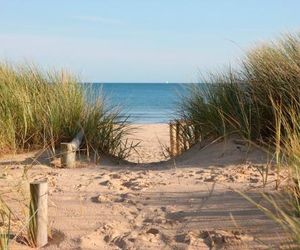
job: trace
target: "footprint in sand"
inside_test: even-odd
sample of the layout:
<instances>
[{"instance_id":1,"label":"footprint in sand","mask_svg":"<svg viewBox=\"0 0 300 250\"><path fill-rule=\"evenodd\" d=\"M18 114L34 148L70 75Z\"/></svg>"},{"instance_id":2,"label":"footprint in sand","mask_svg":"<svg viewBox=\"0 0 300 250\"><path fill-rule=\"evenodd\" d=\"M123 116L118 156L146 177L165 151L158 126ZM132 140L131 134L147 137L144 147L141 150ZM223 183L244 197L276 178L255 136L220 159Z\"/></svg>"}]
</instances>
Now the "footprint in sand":
<instances>
[{"instance_id":1,"label":"footprint in sand","mask_svg":"<svg viewBox=\"0 0 300 250\"><path fill-rule=\"evenodd\" d=\"M110 174L109 176L114 179L120 179L123 177L121 175L117 173L112 173L114 174Z\"/></svg>"},{"instance_id":2,"label":"footprint in sand","mask_svg":"<svg viewBox=\"0 0 300 250\"><path fill-rule=\"evenodd\" d=\"M145 180L141 180L141 181L136 178L132 178L127 181L123 182L122 185L123 186L134 191L137 191L146 190L144 189L148 188L153 185L153 183L149 181Z\"/></svg>"},{"instance_id":3,"label":"footprint in sand","mask_svg":"<svg viewBox=\"0 0 300 250\"><path fill-rule=\"evenodd\" d=\"M227 247L231 245L244 245L254 240L254 238L242 232L237 231L215 230L210 231L191 231L187 233L180 234L175 237L176 242L183 243L193 247L192 249L222 249Z\"/></svg>"},{"instance_id":4,"label":"footprint in sand","mask_svg":"<svg viewBox=\"0 0 300 250\"><path fill-rule=\"evenodd\" d=\"M110 180L112 179L106 179L108 180L101 181L99 184L99 185L107 187L108 189L112 189L123 190L123 189L120 184L119 181L115 180L116 179Z\"/></svg>"},{"instance_id":5,"label":"footprint in sand","mask_svg":"<svg viewBox=\"0 0 300 250\"><path fill-rule=\"evenodd\" d=\"M135 230L124 233L116 237L111 240L114 244L122 249L139 249L152 248L154 247L159 249L166 246L165 242L162 240L163 236L163 235L158 229L154 228L148 228L150 229L142 230Z\"/></svg>"},{"instance_id":6,"label":"footprint in sand","mask_svg":"<svg viewBox=\"0 0 300 250\"><path fill-rule=\"evenodd\" d=\"M111 202L122 203L122 202L134 205L138 204L137 203L137 202L133 200L135 199L136 195L129 193L124 193L119 195L117 194L109 194L105 193L107 194L100 194L91 198L91 201L97 203L106 203Z\"/></svg>"},{"instance_id":7,"label":"footprint in sand","mask_svg":"<svg viewBox=\"0 0 300 250\"><path fill-rule=\"evenodd\" d=\"M102 194L91 198L92 201L96 203L101 203L114 202L115 198L113 195L107 194Z\"/></svg>"}]
</instances>

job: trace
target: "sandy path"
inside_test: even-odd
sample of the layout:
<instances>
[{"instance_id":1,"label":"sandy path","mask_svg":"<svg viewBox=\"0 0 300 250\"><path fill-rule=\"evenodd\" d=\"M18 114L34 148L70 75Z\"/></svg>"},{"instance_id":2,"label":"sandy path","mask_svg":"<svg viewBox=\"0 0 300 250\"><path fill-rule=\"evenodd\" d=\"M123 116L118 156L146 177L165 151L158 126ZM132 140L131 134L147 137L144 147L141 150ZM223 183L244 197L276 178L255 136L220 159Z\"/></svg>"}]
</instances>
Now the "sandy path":
<instances>
[{"instance_id":1,"label":"sandy path","mask_svg":"<svg viewBox=\"0 0 300 250\"><path fill-rule=\"evenodd\" d=\"M262 181L258 169L264 166L265 156L256 149L245 150L242 145L236 145L232 141L224 143L218 143L201 150L196 147L174 161L156 164L140 165L123 164L119 165L104 159L99 166L87 165L83 168L71 169L54 169L47 166L38 164L33 166L28 172L28 180L24 181L23 186L28 188L28 182L34 179L48 178L49 186L49 219L53 237L46 249L184 249L274 249L285 244L285 236L281 229L252 204L233 190L242 191L257 201L261 201ZM10 192L15 184L19 181L24 169L24 162L29 162L28 155L24 155L24 161L19 155L15 162L2 160L0 188L2 195L16 211L21 211L20 193ZM273 193L275 175L273 171L269 171L268 184L264 190ZM15 244L11 249L28 249L25 245Z\"/></svg>"},{"instance_id":2,"label":"sandy path","mask_svg":"<svg viewBox=\"0 0 300 250\"><path fill-rule=\"evenodd\" d=\"M139 125L134 125L134 128L136 128L134 135L130 137L140 141L140 144L137 149L139 153L135 152L127 159L132 162L142 163L146 163L162 161L168 159L165 150L166 147L169 147L169 128L168 124L141 124Z\"/></svg>"},{"instance_id":3,"label":"sandy path","mask_svg":"<svg viewBox=\"0 0 300 250\"><path fill-rule=\"evenodd\" d=\"M51 177L49 200L49 217L54 238L46 249L192 249L208 249L213 245L230 249L265 249L267 246L273 248L281 244L280 237L284 236L279 228L252 204L231 189L243 190L258 202L261 198L258 188L261 184L259 178L244 180L240 183L229 178L223 179L226 169L219 169L216 179L221 178L220 184L215 184L210 180L212 173L211 169L201 170L193 168L154 170L132 169L114 170L110 167L98 167L68 170L54 170L36 166L34 170L30 173L34 178ZM235 171L250 171L248 166L236 166ZM16 169L7 171L7 176L16 175ZM214 239L210 239L208 235L212 235Z\"/></svg>"}]
</instances>

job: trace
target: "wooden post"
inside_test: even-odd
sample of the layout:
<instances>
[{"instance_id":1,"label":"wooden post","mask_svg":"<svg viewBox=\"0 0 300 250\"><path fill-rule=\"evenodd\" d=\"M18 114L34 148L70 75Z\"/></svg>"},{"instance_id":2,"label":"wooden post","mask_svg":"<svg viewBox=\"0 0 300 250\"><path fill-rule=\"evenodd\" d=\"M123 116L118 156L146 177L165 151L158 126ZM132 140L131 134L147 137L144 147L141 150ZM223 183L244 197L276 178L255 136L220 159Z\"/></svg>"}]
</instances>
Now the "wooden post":
<instances>
[{"instance_id":1,"label":"wooden post","mask_svg":"<svg viewBox=\"0 0 300 250\"><path fill-rule=\"evenodd\" d=\"M195 138L194 130L192 126L193 125L188 124L188 128L190 136L190 140L188 144L188 147L191 148L195 142L196 141Z\"/></svg>"},{"instance_id":2,"label":"wooden post","mask_svg":"<svg viewBox=\"0 0 300 250\"><path fill-rule=\"evenodd\" d=\"M188 139L187 141L188 132L187 130L188 126L186 122L184 121L182 121L181 133L182 141L183 150L185 151L189 148L188 145Z\"/></svg>"},{"instance_id":3,"label":"wooden post","mask_svg":"<svg viewBox=\"0 0 300 250\"><path fill-rule=\"evenodd\" d=\"M169 123L170 140L170 153L171 157L174 157L175 156L174 149L174 135L173 131L174 133L174 127L173 129L174 125L172 121Z\"/></svg>"},{"instance_id":4,"label":"wooden post","mask_svg":"<svg viewBox=\"0 0 300 250\"><path fill-rule=\"evenodd\" d=\"M62 152L61 157L61 165L64 167L71 168L75 167L76 154L76 150L74 150L73 145L70 143L61 143L61 148Z\"/></svg>"},{"instance_id":5,"label":"wooden post","mask_svg":"<svg viewBox=\"0 0 300 250\"><path fill-rule=\"evenodd\" d=\"M48 201L47 203L48 197L48 184L46 179L42 181L38 181L30 183L30 193L31 197L30 206L30 210L29 214L30 218L29 227L29 235L33 243L37 247L41 247L45 246L48 242Z\"/></svg>"},{"instance_id":6,"label":"wooden post","mask_svg":"<svg viewBox=\"0 0 300 250\"><path fill-rule=\"evenodd\" d=\"M181 120L179 123L179 145L180 149L179 150L179 154L180 154L185 150L184 141L184 122Z\"/></svg>"},{"instance_id":7,"label":"wooden post","mask_svg":"<svg viewBox=\"0 0 300 250\"><path fill-rule=\"evenodd\" d=\"M62 149L61 158L61 162L62 166L69 168L71 168L75 167L76 159L76 151L78 150L83 138L84 134L83 130L82 129L70 143L61 143L61 151Z\"/></svg>"},{"instance_id":8,"label":"wooden post","mask_svg":"<svg viewBox=\"0 0 300 250\"><path fill-rule=\"evenodd\" d=\"M176 132L176 155L179 155L180 153L180 126L179 121L176 121L176 130L175 128Z\"/></svg>"}]
</instances>

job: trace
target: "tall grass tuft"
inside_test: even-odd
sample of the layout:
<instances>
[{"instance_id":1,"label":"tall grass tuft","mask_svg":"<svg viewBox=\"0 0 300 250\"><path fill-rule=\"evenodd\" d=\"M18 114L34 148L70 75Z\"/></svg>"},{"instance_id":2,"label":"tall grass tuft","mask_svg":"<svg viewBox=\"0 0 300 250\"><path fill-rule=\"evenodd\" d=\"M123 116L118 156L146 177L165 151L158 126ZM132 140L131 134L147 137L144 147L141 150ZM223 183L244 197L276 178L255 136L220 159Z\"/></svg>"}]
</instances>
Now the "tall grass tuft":
<instances>
[{"instance_id":1,"label":"tall grass tuft","mask_svg":"<svg viewBox=\"0 0 300 250\"><path fill-rule=\"evenodd\" d=\"M295 102L293 105L289 107L289 110L285 110L285 113L280 116L281 120L282 129L281 134L284 134L280 148L282 155L287 158L283 163L289 171L290 177L290 184L287 191L288 202L284 208L277 206L276 202L272 202L279 212L276 214L275 219L279 221L291 234L297 246L300 246L300 118L299 114L300 110L300 102ZM285 109L279 105L276 105L275 109L280 110Z\"/></svg>"},{"instance_id":2,"label":"tall grass tuft","mask_svg":"<svg viewBox=\"0 0 300 250\"><path fill-rule=\"evenodd\" d=\"M259 138L260 130L259 110L255 103L250 102L250 97L246 86L234 78L224 78L227 76L223 74L222 79L218 78L218 80L213 83L206 83L199 85L194 85L188 89L188 96L183 97L179 109L179 113L180 119L188 120L194 129L194 133L197 140L214 139L225 135L229 135L233 133L239 133L244 137L248 139ZM214 77L212 80L216 80Z\"/></svg>"},{"instance_id":3,"label":"tall grass tuft","mask_svg":"<svg viewBox=\"0 0 300 250\"><path fill-rule=\"evenodd\" d=\"M187 119L194 124L195 133L200 135L200 139L223 136L225 134L238 133L243 137L258 142L274 142L275 134L280 137L280 126L278 118L280 114L277 110L273 108L274 104L282 106L281 114L288 110L300 101L300 34L295 35L285 35L280 41L263 44L249 51L241 61L238 69L230 69L220 73L213 74L207 79L203 79L206 84L196 85L190 89L188 95L183 97L178 110L180 119ZM282 142L275 142L279 144Z\"/></svg>"},{"instance_id":4,"label":"tall grass tuft","mask_svg":"<svg viewBox=\"0 0 300 250\"><path fill-rule=\"evenodd\" d=\"M73 76L64 72L45 72L34 66L28 65L19 65L15 66L8 64L0 64L0 153L29 150L50 147L54 150L63 141L70 141L82 127L84 129L86 146L98 153L102 153L114 155L122 158L129 154L134 145L127 142L126 138L130 130L126 118L121 118L120 114L120 110L106 105L101 97L97 97L93 102L87 100L86 88Z\"/></svg>"},{"instance_id":5,"label":"tall grass tuft","mask_svg":"<svg viewBox=\"0 0 300 250\"><path fill-rule=\"evenodd\" d=\"M262 44L250 50L241 61L237 69L231 69L218 74L213 73L210 78L205 80L206 84L193 86L188 93L188 95L183 97L178 109L180 119L188 120L193 126L194 134L200 135L193 143L206 139L212 139L232 134L238 134L245 139L258 144L273 148L279 176L279 167L286 167L290 173L290 184L287 191L288 203L284 208L273 199L266 197L276 209L276 213L263 207L262 209L289 231L296 245L300 246L300 145L300 33L292 35L288 34L274 42Z\"/></svg>"},{"instance_id":6,"label":"tall grass tuft","mask_svg":"<svg viewBox=\"0 0 300 250\"><path fill-rule=\"evenodd\" d=\"M9 249L10 233L11 213L10 210L0 196L0 249L3 250L7 250Z\"/></svg>"}]
</instances>

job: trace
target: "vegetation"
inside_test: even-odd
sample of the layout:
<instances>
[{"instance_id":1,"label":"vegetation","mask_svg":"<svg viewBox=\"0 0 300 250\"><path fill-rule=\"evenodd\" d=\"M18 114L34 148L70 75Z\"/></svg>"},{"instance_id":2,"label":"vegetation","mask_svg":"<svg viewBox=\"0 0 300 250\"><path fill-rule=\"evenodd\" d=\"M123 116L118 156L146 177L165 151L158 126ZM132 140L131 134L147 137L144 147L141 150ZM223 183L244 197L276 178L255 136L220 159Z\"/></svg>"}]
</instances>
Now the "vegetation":
<instances>
[{"instance_id":1,"label":"vegetation","mask_svg":"<svg viewBox=\"0 0 300 250\"><path fill-rule=\"evenodd\" d=\"M249 51L239 65L238 69L230 69L220 74L212 74L205 85L196 85L191 88L187 96L183 97L179 109L180 119L188 120L192 126L194 138L187 134L188 139L195 143L199 140L208 139L213 139L229 135L234 133L239 135L250 142L273 148L278 170L284 166L290 171L291 180L288 189L288 204L283 207L278 205L275 199L266 196L276 209L276 213L261 206L261 208L291 233L296 244L300 244L300 152L300 34L287 35L278 41L261 45ZM287 196L285 192L285 200Z\"/></svg>"},{"instance_id":2,"label":"vegetation","mask_svg":"<svg viewBox=\"0 0 300 250\"><path fill-rule=\"evenodd\" d=\"M187 129L185 135L191 144L196 143L200 140L213 139L233 134L238 134L250 142L274 148L276 162L278 167L286 167L290 174L290 183L284 195L288 202L285 206L279 206L276 200L269 196L264 196L276 209L276 213L264 207L260 208L289 231L294 240L295 244L300 245L300 105L300 34L285 36L276 42L261 45L248 52L237 69L232 69L216 74L212 74L205 85L196 85L191 87L187 95L183 97L178 110L180 120L187 120L193 131ZM78 83L77 79L69 75L56 72L43 72L35 67L26 66L13 66L4 64L0 66L0 153L50 147L54 150L63 141L71 140L82 127L85 135L85 148L100 153L110 154L123 158L127 156L135 145L125 140L130 131L126 119L120 118L120 111L116 108L111 109L106 105L101 97L91 102L86 101L86 90ZM10 223L10 212L0 199L0 226L4 225L8 230L0 231L0 248L5 249L8 244Z\"/></svg>"},{"instance_id":3,"label":"vegetation","mask_svg":"<svg viewBox=\"0 0 300 250\"><path fill-rule=\"evenodd\" d=\"M8 250L10 231L10 223L11 213L9 209L0 196L0 249L3 250Z\"/></svg>"},{"instance_id":4,"label":"vegetation","mask_svg":"<svg viewBox=\"0 0 300 250\"><path fill-rule=\"evenodd\" d=\"M265 141L273 140L277 132L276 128L278 120L278 115L274 105L281 105L286 111L292 108L299 102L300 96L300 35L293 36L289 35L277 42L262 45L250 51L242 61L238 70L230 69L222 73L213 74L204 82L210 82L203 86L199 85L193 86L186 97L182 99L179 111L180 118L189 120L194 126L195 131L202 139L222 136L225 134L238 133L245 138L257 141Z\"/></svg>"},{"instance_id":5,"label":"vegetation","mask_svg":"<svg viewBox=\"0 0 300 250\"><path fill-rule=\"evenodd\" d=\"M300 246L300 176L300 118L299 113L300 109L300 102L294 108L290 109L288 114L286 113L281 115L280 122L282 126L284 137L279 139L283 141L280 147L281 152L287 159L282 164L289 170L291 179L286 191L283 195L279 195L279 199L275 199L268 197L265 198L276 208L276 212L263 208L271 217L282 225L291 235L295 242L298 247ZM277 203L278 200L285 200L288 202L286 204L279 206ZM282 107L276 105L276 108L282 110Z\"/></svg>"},{"instance_id":6,"label":"vegetation","mask_svg":"<svg viewBox=\"0 0 300 250\"><path fill-rule=\"evenodd\" d=\"M105 105L103 97L98 97L94 98L93 102L86 100L87 90L72 76L63 72L44 72L36 67L27 65L14 66L6 64L0 64L0 153L15 151L19 151L50 147L54 150L63 141L70 141L82 127L85 135L85 148L95 152L108 154L123 158L129 154L134 145L126 140L126 136L130 131L126 118L121 118L119 109Z\"/></svg>"},{"instance_id":7,"label":"vegetation","mask_svg":"<svg viewBox=\"0 0 300 250\"><path fill-rule=\"evenodd\" d=\"M61 142L69 142L82 128L84 132L84 142L81 149L88 153L92 151L95 155L106 154L125 159L137 145L126 140L131 131L131 127L128 126L127 117L121 116L121 110L117 107L113 107L106 105L104 97L100 95L93 95L92 90L82 84L73 76L64 72L45 72L34 66L26 65L20 65L0 64L0 155L10 152L21 152L27 150L51 148L54 154ZM0 196L0 249L9 249L9 245L16 240L35 247L35 223L34 218L27 219L27 212L23 215L24 219L16 217L4 200L1 191ZM22 197L19 183L11 192L15 192ZM22 181L28 185L26 178L27 167L24 167L24 173ZM29 202L27 197L21 201L22 207ZM32 206L30 202L29 209L32 215Z\"/></svg>"}]
</instances>

